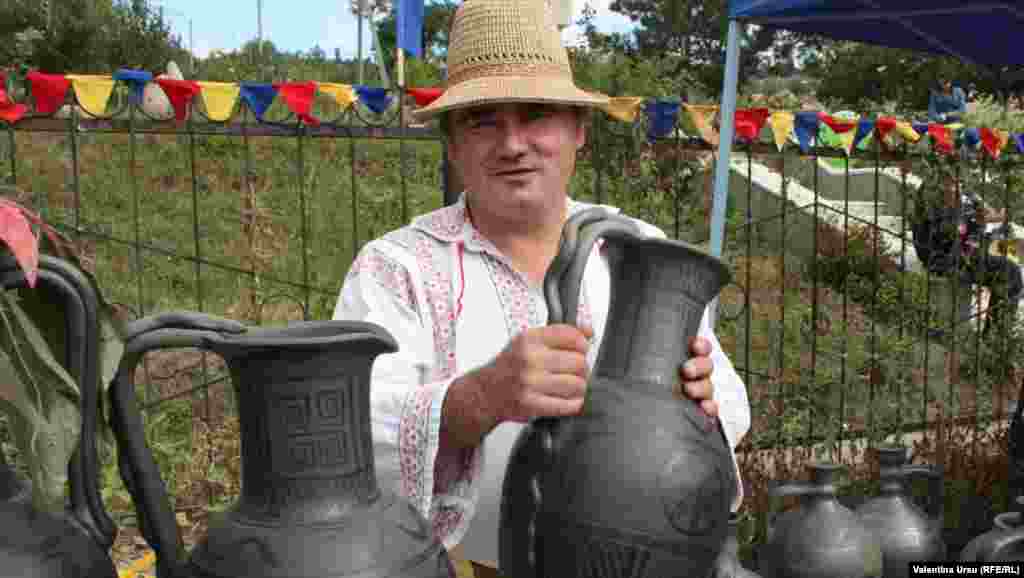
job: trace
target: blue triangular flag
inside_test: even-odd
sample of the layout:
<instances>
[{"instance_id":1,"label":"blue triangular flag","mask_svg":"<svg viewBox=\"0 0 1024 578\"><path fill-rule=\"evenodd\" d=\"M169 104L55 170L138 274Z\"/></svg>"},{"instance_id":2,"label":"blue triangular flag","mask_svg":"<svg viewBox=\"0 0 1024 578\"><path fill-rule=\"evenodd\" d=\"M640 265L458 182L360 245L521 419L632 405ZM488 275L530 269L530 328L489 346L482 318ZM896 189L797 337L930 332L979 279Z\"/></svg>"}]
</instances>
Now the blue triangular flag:
<instances>
[{"instance_id":1,"label":"blue triangular flag","mask_svg":"<svg viewBox=\"0 0 1024 578\"><path fill-rule=\"evenodd\" d=\"M240 96L246 104L253 112L258 120L262 121L263 115L273 102L278 92L277 88L271 84L242 83L240 87Z\"/></svg>"},{"instance_id":2,"label":"blue triangular flag","mask_svg":"<svg viewBox=\"0 0 1024 578\"><path fill-rule=\"evenodd\" d=\"M912 123L912 129L920 135L929 135L929 124L925 123Z\"/></svg>"},{"instance_id":3,"label":"blue triangular flag","mask_svg":"<svg viewBox=\"0 0 1024 578\"><path fill-rule=\"evenodd\" d=\"M144 94L145 85L153 80L153 74L145 70L125 69L123 68L116 71L113 76L113 80L126 82L129 86L131 91L129 98L130 103L137 105L142 103Z\"/></svg>"},{"instance_id":4,"label":"blue triangular flag","mask_svg":"<svg viewBox=\"0 0 1024 578\"><path fill-rule=\"evenodd\" d=\"M852 147L856 149L862 140L866 138L873 133L875 126L875 121L871 119L861 119L858 123L857 129Z\"/></svg>"},{"instance_id":5,"label":"blue triangular flag","mask_svg":"<svg viewBox=\"0 0 1024 578\"><path fill-rule=\"evenodd\" d=\"M357 84L354 88L359 98L359 101L376 114L380 114L387 110L391 103L392 99L385 88L377 87L369 87Z\"/></svg>"},{"instance_id":6,"label":"blue triangular flag","mask_svg":"<svg viewBox=\"0 0 1024 578\"><path fill-rule=\"evenodd\" d=\"M820 121L819 113L815 111L803 111L795 113L794 127L794 131L799 141L802 152L808 153L811 141L815 138L819 131Z\"/></svg>"},{"instance_id":7,"label":"blue triangular flag","mask_svg":"<svg viewBox=\"0 0 1024 578\"><path fill-rule=\"evenodd\" d=\"M422 55L424 7L424 0L398 0L395 5L396 12L396 26L397 46L413 56L418 57Z\"/></svg>"},{"instance_id":8,"label":"blue triangular flag","mask_svg":"<svg viewBox=\"0 0 1024 578\"><path fill-rule=\"evenodd\" d=\"M980 131L976 128L968 128L963 131L963 140L965 145L970 149L976 149L981 142Z\"/></svg>"},{"instance_id":9,"label":"blue triangular flag","mask_svg":"<svg viewBox=\"0 0 1024 578\"><path fill-rule=\"evenodd\" d=\"M1024 133L1017 133L1019 134L1012 135L1012 139L1016 145L1019 153L1024 153Z\"/></svg>"},{"instance_id":10,"label":"blue triangular flag","mask_svg":"<svg viewBox=\"0 0 1024 578\"><path fill-rule=\"evenodd\" d=\"M681 103L675 101L649 100L644 105L644 110L648 118L649 124L647 135L650 140L667 136L671 133L676 124L677 115L681 107Z\"/></svg>"}]
</instances>

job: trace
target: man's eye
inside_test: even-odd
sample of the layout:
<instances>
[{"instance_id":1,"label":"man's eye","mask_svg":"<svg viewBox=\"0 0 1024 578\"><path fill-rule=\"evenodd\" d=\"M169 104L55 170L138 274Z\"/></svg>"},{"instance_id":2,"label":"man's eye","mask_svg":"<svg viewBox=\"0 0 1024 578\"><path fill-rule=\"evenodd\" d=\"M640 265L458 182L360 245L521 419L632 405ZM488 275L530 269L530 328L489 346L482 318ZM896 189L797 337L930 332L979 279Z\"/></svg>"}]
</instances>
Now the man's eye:
<instances>
[{"instance_id":1,"label":"man's eye","mask_svg":"<svg viewBox=\"0 0 1024 578\"><path fill-rule=\"evenodd\" d=\"M492 117L479 117L471 120L471 127L476 128L481 128L490 127L495 125L495 119Z\"/></svg>"},{"instance_id":2,"label":"man's eye","mask_svg":"<svg viewBox=\"0 0 1024 578\"><path fill-rule=\"evenodd\" d=\"M545 107L535 107L537 108L532 108L527 111L527 120L531 121L543 118L549 116L553 113L549 108Z\"/></svg>"}]
</instances>

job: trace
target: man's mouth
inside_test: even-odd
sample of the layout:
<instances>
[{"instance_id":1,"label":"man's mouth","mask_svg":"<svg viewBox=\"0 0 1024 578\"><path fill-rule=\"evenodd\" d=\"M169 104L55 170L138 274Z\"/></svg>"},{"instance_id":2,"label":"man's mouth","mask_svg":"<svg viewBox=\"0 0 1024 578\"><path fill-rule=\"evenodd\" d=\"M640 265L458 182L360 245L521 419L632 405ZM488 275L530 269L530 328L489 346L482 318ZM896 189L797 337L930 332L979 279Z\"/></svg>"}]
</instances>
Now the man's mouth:
<instances>
[{"instance_id":1,"label":"man's mouth","mask_svg":"<svg viewBox=\"0 0 1024 578\"><path fill-rule=\"evenodd\" d=\"M527 175L534 172L534 169L526 168L518 168L514 169L508 169L495 171L496 176L522 176Z\"/></svg>"}]
</instances>

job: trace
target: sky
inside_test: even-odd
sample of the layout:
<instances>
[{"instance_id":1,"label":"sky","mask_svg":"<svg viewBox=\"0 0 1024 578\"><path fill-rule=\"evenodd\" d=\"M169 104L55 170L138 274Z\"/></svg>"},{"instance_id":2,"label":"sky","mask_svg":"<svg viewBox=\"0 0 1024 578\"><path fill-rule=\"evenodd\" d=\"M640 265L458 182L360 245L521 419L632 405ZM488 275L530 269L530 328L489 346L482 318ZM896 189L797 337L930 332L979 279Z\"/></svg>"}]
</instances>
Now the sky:
<instances>
[{"instance_id":1,"label":"sky","mask_svg":"<svg viewBox=\"0 0 1024 578\"><path fill-rule=\"evenodd\" d=\"M350 0L262 0L262 16L263 36L282 51L308 51L316 45L320 46L328 56L333 56L335 48L340 48L342 58L353 58L357 53L358 20L349 12ZM241 47L244 43L257 37L259 19L257 15L257 0L152 0L153 5L162 7L174 33L181 35L184 46L188 48L190 41L190 23L195 56L206 57L212 50L233 50ZM626 18L607 9L611 0L573 0L574 21L580 17L587 1L597 10L596 25L600 32L626 32L633 29L633 24ZM563 40L567 45L577 43L581 32L575 25L563 30ZM364 34L364 53L368 54L370 44L369 29L367 24Z\"/></svg>"}]
</instances>

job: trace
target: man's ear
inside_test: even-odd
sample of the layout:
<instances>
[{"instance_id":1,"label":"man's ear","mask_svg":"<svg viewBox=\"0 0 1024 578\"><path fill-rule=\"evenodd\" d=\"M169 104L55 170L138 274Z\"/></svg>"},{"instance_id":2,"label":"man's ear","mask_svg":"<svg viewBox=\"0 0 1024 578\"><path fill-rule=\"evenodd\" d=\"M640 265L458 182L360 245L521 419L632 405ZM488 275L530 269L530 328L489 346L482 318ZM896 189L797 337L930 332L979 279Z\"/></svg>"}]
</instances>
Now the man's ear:
<instances>
[{"instance_id":1,"label":"man's ear","mask_svg":"<svg viewBox=\"0 0 1024 578\"><path fill-rule=\"evenodd\" d=\"M583 118L583 113L582 111L577 114L576 141L576 150L578 151L582 149L586 142L586 125Z\"/></svg>"}]
</instances>

